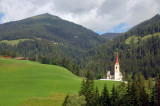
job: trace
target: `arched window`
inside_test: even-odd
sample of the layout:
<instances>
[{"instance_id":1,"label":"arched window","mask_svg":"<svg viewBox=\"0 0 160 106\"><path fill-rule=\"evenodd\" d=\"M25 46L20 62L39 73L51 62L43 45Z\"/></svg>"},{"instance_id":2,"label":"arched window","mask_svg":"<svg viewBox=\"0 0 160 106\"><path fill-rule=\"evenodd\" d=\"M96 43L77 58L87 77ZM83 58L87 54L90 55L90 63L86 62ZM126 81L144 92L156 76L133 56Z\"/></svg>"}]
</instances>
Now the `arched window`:
<instances>
[{"instance_id":1,"label":"arched window","mask_svg":"<svg viewBox=\"0 0 160 106\"><path fill-rule=\"evenodd\" d=\"M116 68L117 70L117 65Z\"/></svg>"}]
</instances>

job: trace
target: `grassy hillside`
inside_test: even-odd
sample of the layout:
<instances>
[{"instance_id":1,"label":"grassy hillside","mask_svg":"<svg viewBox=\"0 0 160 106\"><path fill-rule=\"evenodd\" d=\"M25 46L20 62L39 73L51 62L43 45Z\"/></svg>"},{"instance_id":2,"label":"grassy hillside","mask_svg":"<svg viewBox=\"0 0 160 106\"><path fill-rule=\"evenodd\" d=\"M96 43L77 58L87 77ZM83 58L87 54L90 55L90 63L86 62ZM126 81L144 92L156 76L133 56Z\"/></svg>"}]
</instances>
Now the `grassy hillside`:
<instances>
[{"instance_id":1,"label":"grassy hillside","mask_svg":"<svg viewBox=\"0 0 160 106\"><path fill-rule=\"evenodd\" d=\"M160 36L160 32L152 34L149 34L143 37L134 35L135 36L132 36L125 40L125 42L128 46L132 41L134 44L138 43L138 39L141 39L143 41L147 39L152 37L152 36L156 37L154 36Z\"/></svg>"},{"instance_id":2,"label":"grassy hillside","mask_svg":"<svg viewBox=\"0 0 160 106\"><path fill-rule=\"evenodd\" d=\"M35 62L30 61L26 61L10 59L1 59L0 57L0 105L20 105L18 104L27 105L61 105L62 102L66 94L69 93L78 92L81 84L82 79L76 76L67 70L67 69L57 66L40 64ZM118 85L119 83L120 82L101 81L95 81L96 85L98 86L101 91L105 82L106 83L107 82L108 88L111 89L112 84Z\"/></svg>"},{"instance_id":3,"label":"grassy hillside","mask_svg":"<svg viewBox=\"0 0 160 106\"><path fill-rule=\"evenodd\" d=\"M18 45L19 42L27 41L28 40L33 40L31 39L18 39L16 40L4 40L0 42L1 43L7 43L9 45L13 45L11 46Z\"/></svg>"}]
</instances>

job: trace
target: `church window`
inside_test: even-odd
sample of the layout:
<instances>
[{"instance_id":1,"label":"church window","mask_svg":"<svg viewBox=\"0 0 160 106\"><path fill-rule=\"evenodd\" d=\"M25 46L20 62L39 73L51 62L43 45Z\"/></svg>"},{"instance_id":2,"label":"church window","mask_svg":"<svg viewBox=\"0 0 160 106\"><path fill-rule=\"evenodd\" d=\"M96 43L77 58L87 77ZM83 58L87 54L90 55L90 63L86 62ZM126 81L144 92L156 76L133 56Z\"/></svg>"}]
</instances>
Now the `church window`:
<instances>
[{"instance_id":1,"label":"church window","mask_svg":"<svg viewBox=\"0 0 160 106\"><path fill-rule=\"evenodd\" d=\"M117 65L116 68L117 70Z\"/></svg>"}]
</instances>

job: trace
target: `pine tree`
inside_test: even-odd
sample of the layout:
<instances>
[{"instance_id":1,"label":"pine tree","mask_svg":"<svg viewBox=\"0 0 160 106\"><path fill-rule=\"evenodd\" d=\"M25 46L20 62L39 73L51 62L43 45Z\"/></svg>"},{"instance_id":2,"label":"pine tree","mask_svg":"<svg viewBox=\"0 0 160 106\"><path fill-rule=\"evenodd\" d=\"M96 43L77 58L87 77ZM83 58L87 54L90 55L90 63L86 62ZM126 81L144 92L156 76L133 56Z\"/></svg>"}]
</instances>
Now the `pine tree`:
<instances>
[{"instance_id":1,"label":"pine tree","mask_svg":"<svg viewBox=\"0 0 160 106\"><path fill-rule=\"evenodd\" d=\"M111 105L114 106L118 106L119 105L118 101L119 97L118 92L114 85L113 85L112 89L111 93L112 91L111 96Z\"/></svg>"},{"instance_id":2,"label":"pine tree","mask_svg":"<svg viewBox=\"0 0 160 106\"><path fill-rule=\"evenodd\" d=\"M100 100L101 105L104 106L110 106L111 105L110 100L109 93L107 89L106 85L105 83L104 88L101 95Z\"/></svg>"},{"instance_id":3,"label":"pine tree","mask_svg":"<svg viewBox=\"0 0 160 106\"><path fill-rule=\"evenodd\" d=\"M63 105L63 106L67 106L67 100L68 102L69 95L67 94L64 100Z\"/></svg>"},{"instance_id":4,"label":"pine tree","mask_svg":"<svg viewBox=\"0 0 160 106\"><path fill-rule=\"evenodd\" d=\"M100 97L98 87L96 85L95 96L95 101L94 106L95 106L99 105L100 101L99 102Z\"/></svg>"},{"instance_id":5,"label":"pine tree","mask_svg":"<svg viewBox=\"0 0 160 106\"><path fill-rule=\"evenodd\" d=\"M85 96L86 104L88 106L93 106L96 100L96 92L95 91L93 78L90 73L89 71L86 76L87 78L87 79L85 82L83 79L82 84L79 94L80 96L83 95Z\"/></svg>"},{"instance_id":6,"label":"pine tree","mask_svg":"<svg viewBox=\"0 0 160 106\"><path fill-rule=\"evenodd\" d=\"M153 86L152 78L150 76L148 79L148 88L150 91L151 93Z\"/></svg>"},{"instance_id":7,"label":"pine tree","mask_svg":"<svg viewBox=\"0 0 160 106\"><path fill-rule=\"evenodd\" d=\"M152 90L152 93L150 94L149 105L150 106L155 106L156 104L156 100L155 95L156 97L155 92L155 86Z\"/></svg>"},{"instance_id":8,"label":"pine tree","mask_svg":"<svg viewBox=\"0 0 160 106\"><path fill-rule=\"evenodd\" d=\"M80 90L79 95L85 95L86 93L86 83L84 79L83 78Z\"/></svg>"},{"instance_id":9,"label":"pine tree","mask_svg":"<svg viewBox=\"0 0 160 106\"><path fill-rule=\"evenodd\" d=\"M157 106L160 106L160 75L157 75L156 80L156 102Z\"/></svg>"}]
</instances>

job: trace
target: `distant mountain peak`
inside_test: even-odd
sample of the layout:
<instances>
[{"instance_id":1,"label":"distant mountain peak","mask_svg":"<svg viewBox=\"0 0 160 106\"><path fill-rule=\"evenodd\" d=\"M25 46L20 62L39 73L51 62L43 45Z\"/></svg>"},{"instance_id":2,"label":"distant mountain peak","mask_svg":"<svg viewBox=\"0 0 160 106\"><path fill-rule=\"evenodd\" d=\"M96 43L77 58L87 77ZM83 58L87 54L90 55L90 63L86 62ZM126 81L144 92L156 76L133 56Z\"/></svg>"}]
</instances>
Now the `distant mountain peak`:
<instances>
[{"instance_id":1,"label":"distant mountain peak","mask_svg":"<svg viewBox=\"0 0 160 106\"><path fill-rule=\"evenodd\" d=\"M154 19L159 19L160 17L159 13L158 15L157 13L154 17L151 18Z\"/></svg>"},{"instance_id":2,"label":"distant mountain peak","mask_svg":"<svg viewBox=\"0 0 160 106\"><path fill-rule=\"evenodd\" d=\"M108 40L110 40L123 34L121 33L105 33L101 35L102 37Z\"/></svg>"},{"instance_id":3,"label":"distant mountain peak","mask_svg":"<svg viewBox=\"0 0 160 106\"><path fill-rule=\"evenodd\" d=\"M39 16L51 16L51 17L56 17L53 15L48 13L40 14ZM56 16L57 17L57 16Z\"/></svg>"},{"instance_id":4,"label":"distant mountain peak","mask_svg":"<svg viewBox=\"0 0 160 106\"><path fill-rule=\"evenodd\" d=\"M36 16L34 16L30 18L34 19L47 18L48 18L61 19L60 17L56 16L53 15L48 13L43 13L45 14L41 14Z\"/></svg>"},{"instance_id":5,"label":"distant mountain peak","mask_svg":"<svg viewBox=\"0 0 160 106\"><path fill-rule=\"evenodd\" d=\"M128 32L133 32L131 33L135 32L140 31L140 28L142 30L146 27L145 26L149 25L153 25L153 26L157 24L160 20L160 15L158 14L156 14L156 15L152 17L152 18L142 22L135 26L131 28ZM142 35L144 33L139 34L141 33L138 34ZM136 30L137 30L138 31L136 31ZM143 32L144 31L142 31L142 32ZM136 34L137 34L138 33L136 33Z\"/></svg>"}]
</instances>

